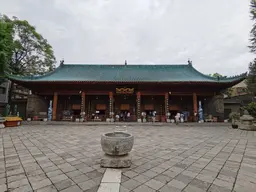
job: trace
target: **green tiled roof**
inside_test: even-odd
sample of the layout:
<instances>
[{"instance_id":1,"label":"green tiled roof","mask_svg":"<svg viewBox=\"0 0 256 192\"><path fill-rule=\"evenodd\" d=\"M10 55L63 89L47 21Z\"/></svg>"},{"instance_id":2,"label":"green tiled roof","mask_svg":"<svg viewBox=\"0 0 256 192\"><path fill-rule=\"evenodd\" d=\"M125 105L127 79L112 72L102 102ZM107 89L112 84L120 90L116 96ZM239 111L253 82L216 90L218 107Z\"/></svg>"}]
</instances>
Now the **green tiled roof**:
<instances>
[{"instance_id":1,"label":"green tiled roof","mask_svg":"<svg viewBox=\"0 0 256 192\"><path fill-rule=\"evenodd\" d=\"M17 81L36 82L70 82L74 81L87 82L213 82L211 83L218 82L229 82L238 81L244 79L246 75L246 73L238 76L226 78L222 78L218 79L203 74L196 70L191 64L179 65L113 65L96 65L86 64L82 65L76 64L63 64L54 71L50 73L40 76L23 77L13 76L9 78Z\"/></svg>"}]
</instances>

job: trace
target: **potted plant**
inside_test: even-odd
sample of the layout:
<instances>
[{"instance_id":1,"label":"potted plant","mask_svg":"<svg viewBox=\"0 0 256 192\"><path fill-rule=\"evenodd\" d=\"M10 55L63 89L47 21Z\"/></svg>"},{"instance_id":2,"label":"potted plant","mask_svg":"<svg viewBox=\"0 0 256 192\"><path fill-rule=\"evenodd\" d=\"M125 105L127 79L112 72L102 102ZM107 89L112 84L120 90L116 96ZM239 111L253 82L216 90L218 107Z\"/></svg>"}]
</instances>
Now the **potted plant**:
<instances>
[{"instance_id":1,"label":"potted plant","mask_svg":"<svg viewBox=\"0 0 256 192\"><path fill-rule=\"evenodd\" d=\"M233 112L229 114L229 116L230 120L231 118L232 128L237 129L238 127L237 121L238 122L240 118L240 114L236 112Z\"/></svg>"},{"instance_id":2,"label":"potted plant","mask_svg":"<svg viewBox=\"0 0 256 192\"><path fill-rule=\"evenodd\" d=\"M4 123L6 127L10 127L19 126L21 125L22 119L20 117L14 116L8 116L6 117L5 118L5 122Z\"/></svg>"}]
</instances>

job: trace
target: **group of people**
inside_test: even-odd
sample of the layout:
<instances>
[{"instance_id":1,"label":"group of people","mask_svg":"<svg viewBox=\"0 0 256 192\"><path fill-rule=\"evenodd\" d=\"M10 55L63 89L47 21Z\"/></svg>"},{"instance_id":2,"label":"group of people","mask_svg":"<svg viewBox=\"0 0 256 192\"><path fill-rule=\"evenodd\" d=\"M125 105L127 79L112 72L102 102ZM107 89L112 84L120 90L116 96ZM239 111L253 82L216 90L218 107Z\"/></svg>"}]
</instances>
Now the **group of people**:
<instances>
[{"instance_id":1,"label":"group of people","mask_svg":"<svg viewBox=\"0 0 256 192\"><path fill-rule=\"evenodd\" d=\"M178 124L180 122L184 122L184 114L179 112L177 112L177 114L175 116L175 123Z\"/></svg>"},{"instance_id":2,"label":"group of people","mask_svg":"<svg viewBox=\"0 0 256 192\"><path fill-rule=\"evenodd\" d=\"M178 124L179 122L184 123L182 122L187 122L188 121L189 113L190 112L184 111L186 112L182 112L178 111L174 117L176 123Z\"/></svg>"},{"instance_id":3,"label":"group of people","mask_svg":"<svg viewBox=\"0 0 256 192\"><path fill-rule=\"evenodd\" d=\"M122 110L121 112L116 114L115 119L116 117L116 121L130 121L130 117L131 115L129 111L125 111L123 112Z\"/></svg>"}]
</instances>

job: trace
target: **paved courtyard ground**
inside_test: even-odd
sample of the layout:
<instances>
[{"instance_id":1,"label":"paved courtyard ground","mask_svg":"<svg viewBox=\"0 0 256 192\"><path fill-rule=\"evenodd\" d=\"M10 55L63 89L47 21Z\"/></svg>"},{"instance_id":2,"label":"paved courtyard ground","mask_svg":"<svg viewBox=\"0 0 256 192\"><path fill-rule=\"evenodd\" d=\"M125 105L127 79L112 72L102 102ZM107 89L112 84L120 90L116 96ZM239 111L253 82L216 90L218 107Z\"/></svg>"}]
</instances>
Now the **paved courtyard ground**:
<instances>
[{"instance_id":1,"label":"paved courtyard ground","mask_svg":"<svg viewBox=\"0 0 256 192\"><path fill-rule=\"evenodd\" d=\"M122 170L121 192L152 192L156 191L165 192L180 191L195 192L212 191L216 192L241 191L256 191L256 132L250 132L231 129L227 127L190 127L174 126L170 127L164 126L133 126L126 129L136 137L132 153L133 163L131 168ZM100 134L117 128L113 126L45 125L30 126L26 125L18 128L7 128L0 130L1 135L0 142L0 191L25 192L29 191L48 192L52 191L75 192L84 191L96 192L106 169L100 167L101 150L100 143Z\"/></svg>"}]
</instances>

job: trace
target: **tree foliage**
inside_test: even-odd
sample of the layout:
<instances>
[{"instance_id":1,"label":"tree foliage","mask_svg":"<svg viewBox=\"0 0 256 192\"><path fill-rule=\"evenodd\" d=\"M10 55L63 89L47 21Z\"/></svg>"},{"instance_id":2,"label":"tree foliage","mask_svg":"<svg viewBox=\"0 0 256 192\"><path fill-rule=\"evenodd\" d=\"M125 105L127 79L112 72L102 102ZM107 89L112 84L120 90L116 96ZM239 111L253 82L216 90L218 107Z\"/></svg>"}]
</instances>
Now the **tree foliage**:
<instances>
[{"instance_id":1,"label":"tree foliage","mask_svg":"<svg viewBox=\"0 0 256 192\"><path fill-rule=\"evenodd\" d=\"M2 83L4 81L6 72L9 72L9 65L12 59L13 40L13 29L11 24L0 19L0 83Z\"/></svg>"},{"instance_id":2,"label":"tree foliage","mask_svg":"<svg viewBox=\"0 0 256 192\"><path fill-rule=\"evenodd\" d=\"M246 106L243 108L246 109L249 113L249 114L255 117L256 117L256 102L252 102L250 103Z\"/></svg>"},{"instance_id":3,"label":"tree foliage","mask_svg":"<svg viewBox=\"0 0 256 192\"><path fill-rule=\"evenodd\" d=\"M212 73L214 74L209 74L209 76L217 78L218 77L223 77L221 74L217 73Z\"/></svg>"},{"instance_id":4,"label":"tree foliage","mask_svg":"<svg viewBox=\"0 0 256 192\"><path fill-rule=\"evenodd\" d=\"M251 52L256 53L256 23L254 23L252 28L250 32L250 36L251 36L250 40L251 44L249 47L251 51ZM250 12L251 18L254 22L256 19L256 0L251 0L250 5Z\"/></svg>"},{"instance_id":5,"label":"tree foliage","mask_svg":"<svg viewBox=\"0 0 256 192\"><path fill-rule=\"evenodd\" d=\"M209 74L209 76L216 78L227 78L227 76L224 76L216 72L217 73Z\"/></svg>"},{"instance_id":6,"label":"tree foliage","mask_svg":"<svg viewBox=\"0 0 256 192\"><path fill-rule=\"evenodd\" d=\"M250 40L251 44L249 47L252 53L256 53L256 18L256 0L251 0L250 7L250 12L251 18L254 22L253 26L250 32L250 36L251 36ZM249 65L249 73L247 79L247 86L249 91L254 95L256 94L256 59L254 59Z\"/></svg>"},{"instance_id":7,"label":"tree foliage","mask_svg":"<svg viewBox=\"0 0 256 192\"><path fill-rule=\"evenodd\" d=\"M229 98L232 96L232 88L228 88L224 90L221 92ZM228 76L224 76L216 72L217 73L209 74L209 76L216 78L225 78Z\"/></svg>"},{"instance_id":8,"label":"tree foliage","mask_svg":"<svg viewBox=\"0 0 256 192\"><path fill-rule=\"evenodd\" d=\"M12 58L9 64L10 69L12 74L25 76L28 75L36 75L43 74L54 69L55 61L54 53L52 48L45 38L36 31L36 29L25 20L19 20L17 17L9 18L6 16L1 16L0 20L12 26L13 31L12 35L13 39L12 54Z\"/></svg>"},{"instance_id":9,"label":"tree foliage","mask_svg":"<svg viewBox=\"0 0 256 192\"><path fill-rule=\"evenodd\" d=\"M249 73L246 81L248 90L250 90L248 91L254 95L256 94L256 59L254 59L251 63L250 61L249 68Z\"/></svg>"}]
</instances>

